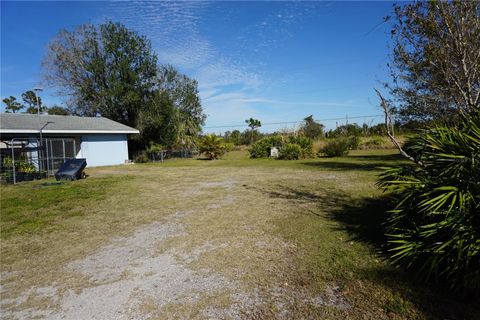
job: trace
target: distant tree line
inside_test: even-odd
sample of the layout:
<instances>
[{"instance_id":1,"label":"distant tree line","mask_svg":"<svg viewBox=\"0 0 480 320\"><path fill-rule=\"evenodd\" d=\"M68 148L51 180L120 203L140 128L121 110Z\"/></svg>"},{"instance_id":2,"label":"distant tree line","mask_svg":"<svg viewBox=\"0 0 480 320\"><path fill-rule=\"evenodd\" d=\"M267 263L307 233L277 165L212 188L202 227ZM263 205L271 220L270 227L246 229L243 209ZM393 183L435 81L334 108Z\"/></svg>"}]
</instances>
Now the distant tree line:
<instances>
[{"instance_id":1,"label":"distant tree line","mask_svg":"<svg viewBox=\"0 0 480 320\"><path fill-rule=\"evenodd\" d=\"M302 135L312 140L317 140L325 138L350 137L351 136L361 137L378 136L386 136L385 125L382 123L371 125L364 123L361 126L356 123L347 124L338 126L334 129L326 130L324 125L314 120L312 115L306 117L298 130L292 130L286 134L293 135ZM261 133L257 128L261 126L261 121L251 118L246 120L246 124L255 123L258 125L251 126L247 129L242 131L238 130L228 131L224 132L221 136L226 143L231 143L236 146L245 145L250 145L265 137L281 135L285 135L285 132ZM410 127L399 123L395 124L395 131L402 134L409 133L413 131Z\"/></svg>"}]
</instances>

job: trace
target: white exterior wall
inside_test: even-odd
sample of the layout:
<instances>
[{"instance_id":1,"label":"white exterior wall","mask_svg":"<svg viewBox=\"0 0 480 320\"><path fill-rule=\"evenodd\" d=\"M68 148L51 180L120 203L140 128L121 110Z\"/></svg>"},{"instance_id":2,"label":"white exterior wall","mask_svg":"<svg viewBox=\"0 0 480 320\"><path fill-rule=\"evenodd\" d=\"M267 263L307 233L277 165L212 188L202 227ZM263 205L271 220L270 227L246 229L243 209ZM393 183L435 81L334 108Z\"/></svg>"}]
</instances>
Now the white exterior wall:
<instances>
[{"instance_id":1,"label":"white exterior wall","mask_svg":"<svg viewBox=\"0 0 480 320\"><path fill-rule=\"evenodd\" d=\"M91 167L98 166L103 166L123 164L128 160L128 153L127 134L104 134L100 135L85 135L81 137L81 147L77 158L87 158L87 166Z\"/></svg>"}]
</instances>

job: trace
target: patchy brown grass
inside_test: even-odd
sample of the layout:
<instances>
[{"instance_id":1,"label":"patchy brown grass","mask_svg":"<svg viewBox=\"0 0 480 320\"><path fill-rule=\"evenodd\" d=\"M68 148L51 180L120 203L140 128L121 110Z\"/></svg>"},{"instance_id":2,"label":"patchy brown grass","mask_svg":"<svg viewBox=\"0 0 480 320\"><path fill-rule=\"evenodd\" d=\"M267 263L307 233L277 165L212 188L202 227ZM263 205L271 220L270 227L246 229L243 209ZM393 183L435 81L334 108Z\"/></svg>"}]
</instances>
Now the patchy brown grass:
<instances>
[{"instance_id":1,"label":"patchy brown grass","mask_svg":"<svg viewBox=\"0 0 480 320\"><path fill-rule=\"evenodd\" d=\"M446 290L416 283L400 272L390 267L380 254L382 239L380 226L387 205L374 185L379 166L400 162L391 151L359 153L340 159L317 159L302 161L248 160L242 152L233 153L218 161L182 160L153 164L88 169L86 180L60 185L39 182L1 187L2 263L2 308L7 316L32 315L32 310L59 311L68 292L82 293L101 285L84 274L67 267L73 263L84 260L109 245L119 246L114 239L130 239L134 233L156 223L174 224L180 229L176 234L151 244L155 250L148 257L174 256L176 266L192 275L190 280L172 287L197 288L194 296L186 296L165 304L153 295L143 295L136 307L137 312L159 318L241 318L252 319L281 318L384 319L440 318L461 319L471 317L478 311L476 307L451 297ZM211 288L195 284L206 277L219 283ZM38 288L53 288L57 290L54 295L38 295ZM129 271L121 274L121 280L133 279ZM150 277L161 271L154 268L143 276Z\"/></svg>"}]
</instances>

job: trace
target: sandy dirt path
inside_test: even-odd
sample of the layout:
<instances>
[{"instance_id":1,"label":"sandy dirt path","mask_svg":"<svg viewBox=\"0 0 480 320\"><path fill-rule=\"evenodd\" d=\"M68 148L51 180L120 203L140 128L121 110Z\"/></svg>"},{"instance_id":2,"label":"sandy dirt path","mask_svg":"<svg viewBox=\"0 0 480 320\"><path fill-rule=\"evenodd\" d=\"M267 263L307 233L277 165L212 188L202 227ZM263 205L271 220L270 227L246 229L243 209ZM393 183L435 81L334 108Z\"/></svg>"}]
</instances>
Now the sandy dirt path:
<instances>
[{"instance_id":1,"label":"sandy dirt path","mask_svg":"<svg viewBox=\"0 0 480 320\"><path fill-rule=\"evenodd\" d=\"M288 256L294 246L265 231L268 224L245 206L254 190L250 191L239 181L230 179L193 183L176 193L177 197L203 202L203 210L175 211L159 220L137 227L127 236L112 238L108 243L83 257L67 263L61 267L62 271L85 279L85 283L80 286L63 281L59 282L54 281L48 285L31 287L14 298L2 299L2 319L171 319L185 318L207 319L292 318L292 311L300 304L315 307L327 306L342 310L350 307L334 286L330 286L322 296L312 296L306 291L288 286L274 277L288 271ZM44 301L37 307L29 301Z\"/></svg>"}]
</instances>

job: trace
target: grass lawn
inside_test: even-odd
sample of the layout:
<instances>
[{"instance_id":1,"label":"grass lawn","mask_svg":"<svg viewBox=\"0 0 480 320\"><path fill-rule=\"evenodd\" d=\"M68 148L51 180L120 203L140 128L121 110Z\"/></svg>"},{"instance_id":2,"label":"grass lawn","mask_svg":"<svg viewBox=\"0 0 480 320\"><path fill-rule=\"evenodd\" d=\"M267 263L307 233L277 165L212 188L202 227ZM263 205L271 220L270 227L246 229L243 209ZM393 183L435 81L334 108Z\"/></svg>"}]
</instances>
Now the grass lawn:
<instances>
[{"instance_id":1,"label":"grass lawn","mask_svg":"<svg viewBox=\"0 0 480 320\"><path fill-rule=\"evenodd\" d=\"M264 159L249 160L245 152L232 152L220 160L171 160L161 163L95 168L87 169L88 179L72 182L38 181L11 186L1 186L1 294L3 318L70 318L74 315L81 318L112 319L134 318L173 319L180 318L315 319L474 319L480 312L478 305L450 294L444 289L421 283L390 266L381 253L383 242L381 224L389 205L383 194L375 186L376 177L383 167L398 165L403 160L392 150L366 150L353 152L348 157L287 161Z\"/></svg>"}]
</instances>

